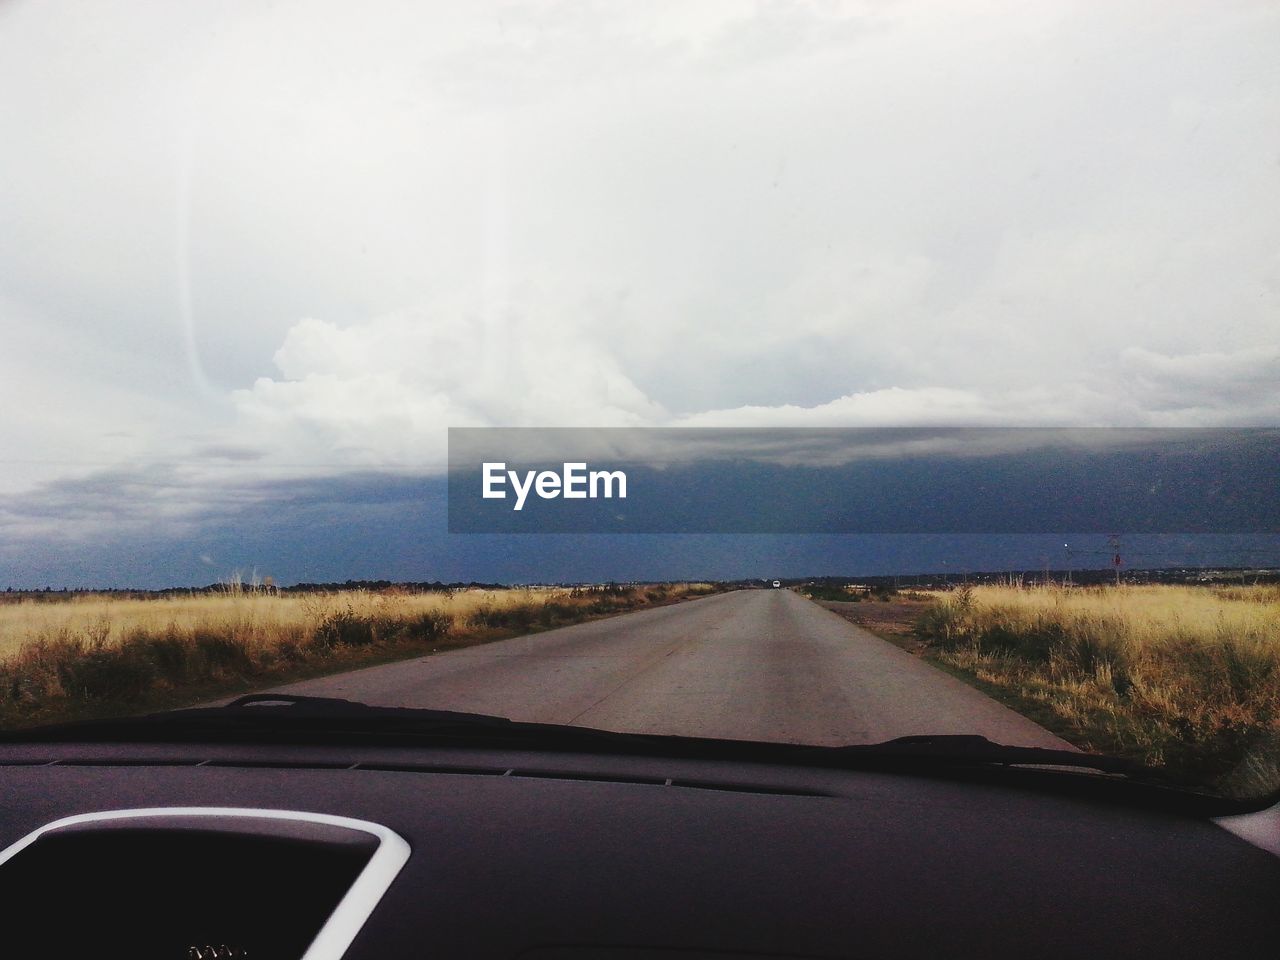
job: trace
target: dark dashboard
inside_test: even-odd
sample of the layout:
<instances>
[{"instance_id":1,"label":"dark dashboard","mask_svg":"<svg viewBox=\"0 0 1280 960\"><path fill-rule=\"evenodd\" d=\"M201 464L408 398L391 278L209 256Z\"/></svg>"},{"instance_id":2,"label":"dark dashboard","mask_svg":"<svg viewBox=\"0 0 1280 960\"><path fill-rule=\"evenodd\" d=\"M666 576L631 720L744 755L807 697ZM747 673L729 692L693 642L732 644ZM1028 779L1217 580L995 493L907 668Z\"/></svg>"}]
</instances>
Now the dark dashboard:
<instances>
[{"instance_id":1,"label":"dark dashboard","mask_svg":"<svg viewBox=\"0 0 1280 960\"><path fill-rule=\"evenodd\" d=\"M938 957L1272 957L1280 940L1280 860L1194 812L1108 799L1104 788L1047 790L1044 781L808 767L729 760L445 747L183 744L0 743L0 849L57 820L105 811L150 810L151 843L105 861L85 848L84 864L102 884L68 884L65 895L28 899L26 923L11 915L6 925L45 930L45 956L56 956L70 929L105 956L288 956L235 940L236 917L265 902L268 929L332 907L335 894L312 859L296 869L278 843L343 845L329 835L274 837L266 846L235 845L236 824L208 823L225 834L183 856L178 825L162 811L208 808L317 814L379 825L407 844L407 854L344 955L359 958L738 956L893 958ZM18 855L0 866L0 884L15 897L31 880ZM176 909L182 903L189 931L171 923L168 944L145 941L140 935ZM60 851L59 869L76 876L74 850ZM219 866L209 851L230 850Z\"/></svg>"}]
</instances>

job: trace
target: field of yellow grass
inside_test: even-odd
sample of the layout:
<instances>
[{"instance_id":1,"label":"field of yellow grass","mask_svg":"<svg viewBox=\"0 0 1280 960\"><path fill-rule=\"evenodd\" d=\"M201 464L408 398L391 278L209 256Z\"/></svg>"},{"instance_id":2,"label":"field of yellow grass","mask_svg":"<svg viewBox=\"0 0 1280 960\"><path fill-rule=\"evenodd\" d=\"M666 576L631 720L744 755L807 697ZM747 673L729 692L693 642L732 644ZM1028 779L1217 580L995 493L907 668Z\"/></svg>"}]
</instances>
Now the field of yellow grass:
<instances>
[{"instance_id":1,"label":"field of yellow grass","mask_svg":"<svg viewBox=\"0 0 1280 960\"><path fill-rule=\"evenodd\" d=\"M247 591L140 599L119 599L100 594L79 595L65 601L0 604L0 660L13 656L30 643L65 637L81 637L106 646L117 645L137 631L161 632L171 627L215 629L244 636L248 642L267 645L279 643L298 628L312 627L343 611L369 619L386 618L401 621L417 615L440 614L462 623L479 609L499 610L568 598L569 590L513 589L404 594L358 590L331 593L284 595Z\"/></svg>"},{"instance_id":2,"label":"field of yellow grass","mask_svg":"<svg viewBox=\"0 0 1280 960\"><path fill-rule=\"evenodd\" d=\"M0 604L0 727L73 717L128 712L258 685L270 680L350 668L369 662L547 628L711 592L708 584L664 584L649 586L440 591L420 593L358 590L294 595L247 591L133 599L90 594L52 601L30 599Z\"/></svg>"},{"instance_id":3,"label":"field of yellow grass","mask_svg":"<svg viewBox=\"0 0 1280 960\"><path fill-rule=\"evenodd\" d=\"M970 676L1083 747L1164 766L1178 776L1228 792L1249 793L1280 788L1280 588L1273 586L1222 588L1164 585L1087 588L988 586L966 587L940 595L916 626L938 661Z\"/></svg>"}]
</instances>

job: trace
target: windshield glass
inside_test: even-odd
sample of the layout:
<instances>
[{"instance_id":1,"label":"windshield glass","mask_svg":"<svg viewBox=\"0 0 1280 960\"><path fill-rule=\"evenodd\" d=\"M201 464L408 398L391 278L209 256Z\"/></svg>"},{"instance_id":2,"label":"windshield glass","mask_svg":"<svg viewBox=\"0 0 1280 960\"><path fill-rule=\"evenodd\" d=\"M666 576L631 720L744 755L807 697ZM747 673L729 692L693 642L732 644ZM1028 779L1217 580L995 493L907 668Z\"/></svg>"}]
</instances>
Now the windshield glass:
<instances>
[{"instance_id":1,"label":"windshield glass","mask_svg":"<svg viewBox=\"0 0 1280 960\"><path fill-rule=\"evenodd\" d=\"M980 734L1002 744L1073 749L1133 759L1198 790L1251 798L1280 789L1280 433L1280 12L1274 3L642 3L246 3L13 3L0 10L0 302L5 334L0 356L0 727L111 717L210 703L265 689L637 732L838 746L926 734Z\"/></svg>"}]
</instances>

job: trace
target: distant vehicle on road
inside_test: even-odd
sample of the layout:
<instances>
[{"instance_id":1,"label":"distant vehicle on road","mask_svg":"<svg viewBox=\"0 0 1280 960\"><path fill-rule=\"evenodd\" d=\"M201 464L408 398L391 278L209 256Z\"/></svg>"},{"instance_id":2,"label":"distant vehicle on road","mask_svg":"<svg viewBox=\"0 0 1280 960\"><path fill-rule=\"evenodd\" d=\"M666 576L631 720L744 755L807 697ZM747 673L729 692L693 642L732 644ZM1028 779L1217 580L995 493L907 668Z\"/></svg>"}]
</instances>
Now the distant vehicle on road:
<instances>
[{"instance_id":1,"label":"distant vehicle on road","mask_svg":"<svg viewBox=\"0 0 1280 960\"><path fill-rule=\"evenodd\" d=\"M776 579L772 581L771 587L775 588L781 588L781 581Z\"/></svg>"}]
</instances>

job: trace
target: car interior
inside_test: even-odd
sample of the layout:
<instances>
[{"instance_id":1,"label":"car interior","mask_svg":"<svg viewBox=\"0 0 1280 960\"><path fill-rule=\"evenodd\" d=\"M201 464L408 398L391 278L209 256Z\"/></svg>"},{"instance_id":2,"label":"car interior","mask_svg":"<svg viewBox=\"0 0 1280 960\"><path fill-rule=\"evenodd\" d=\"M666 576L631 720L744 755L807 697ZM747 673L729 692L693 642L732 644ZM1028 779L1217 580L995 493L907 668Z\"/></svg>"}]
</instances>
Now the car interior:
<instances>
[{"instance_id":1,"label":"car interior","mask_svg":"<svg viewBox=\"0 0 1280 960\"><path fill-rule=\"evenodd\" d=\"M976 738L917 738L859 750L620 734L446 714L265 697L223 707L7 736L0 748L3 790L0 866L8 935L47 956L358 958L423 957L921 957L1273 956L1279 930L1280 809L1244 810L1240 805L1126 777L1122 768L1051 751L1002 748Z\"/></svg>"}]
</instances>

